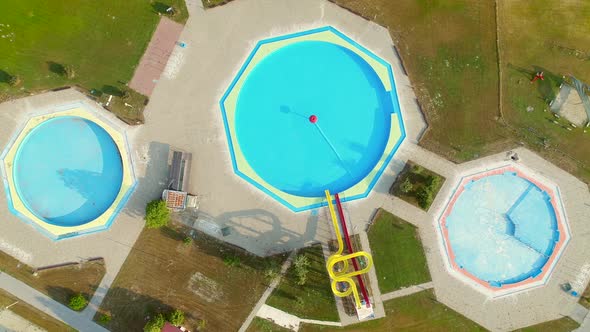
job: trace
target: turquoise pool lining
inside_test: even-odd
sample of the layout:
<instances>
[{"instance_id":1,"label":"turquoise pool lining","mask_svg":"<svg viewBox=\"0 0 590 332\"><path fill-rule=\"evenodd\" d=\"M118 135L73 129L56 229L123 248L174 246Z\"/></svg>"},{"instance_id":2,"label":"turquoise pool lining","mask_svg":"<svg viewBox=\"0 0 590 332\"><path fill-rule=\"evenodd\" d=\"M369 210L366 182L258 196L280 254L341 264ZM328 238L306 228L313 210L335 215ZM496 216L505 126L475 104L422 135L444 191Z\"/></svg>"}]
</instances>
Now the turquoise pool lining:
<instances>
[{"instance_id":1,"label":"turquoise pool lining","mask_svg":"<svg viewBox=\"0 0 590 332\"><path fill-rule=\"evenodd\" d=\"M259 40L243 64L219 102L222 113L226 138L230 152L232 165L234 172L241 178L273 198L294 212L300 212L326 206L327 202L323 201L318 203L308 205L301 207L296 207L286 201L246 175L239 170L235 157L235 153L225 107L224 103L228 96L232 91L244 72L259 49L262 45L287 39L328 31L332 32L363 52L384 66L387 70L389 79L391 83L391 90L388 91L391 99L393 108L392 113L397 115L400 132L400 137L368 186L368 189L362 194L346 197L342 197L341 201L345 202L363 198L368 196L395 154L406 137L406 133L403 121L395 82L391 65L355 41L331 26L327 26L318 28L290 34Z\"/></svg>"},{"instance_id":2,"label":"turquoise pool lining","mask_svg":"<svg viewBox=\"0 0 590 332\"><path fill-rule=\"evenodd\" d=\"M59 109L32 115L25 121L18 126L6 144L0 156L0 168L7 200L7 206L10 212L26 223L31 226L54 242L75 237L79 237L92 234L109 229L114 221L121 211L126 205L137 187L138 183L134 169L135 165L132 156L127 133L108 119L102 116L97 112L91 110L83 103L71 103L73 104L62 105ZM80 108L97 117L119 133L123 137L123 141L127 150L127 161L129 165L129 172L133 182L105 224L99 227L90 228L86 229L82 232L75 232L64 234L58 236L48 231L15 209L13 203L9 187L6 170L4 164L4 160L7 154L23 131L31 119L41 116L64 112L76 108ZM122 156L121 161L124 163Z\"/></svg>"}]
</instances>

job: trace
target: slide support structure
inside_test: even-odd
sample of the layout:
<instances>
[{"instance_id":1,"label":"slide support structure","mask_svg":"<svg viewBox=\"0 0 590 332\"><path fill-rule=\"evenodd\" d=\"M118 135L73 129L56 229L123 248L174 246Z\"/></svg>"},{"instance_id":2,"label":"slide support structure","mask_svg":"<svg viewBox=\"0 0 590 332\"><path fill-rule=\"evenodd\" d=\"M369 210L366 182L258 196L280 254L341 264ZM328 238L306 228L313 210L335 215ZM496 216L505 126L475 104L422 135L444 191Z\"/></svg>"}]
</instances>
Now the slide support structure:
<instances>
[{"instance_id":1,"label":"slide support structure","mask_svg":"<svg viewBox=\"0 0 590 332\"><path fill-rule=\"evenodd\" d=\"M354 298L357 309L361 308L362 304L356 284L351 277L357 277L366 306L370 307L369 298L362 280L361 275L367 273L373 265L372 257L369 253L362 251L354 252L347 230L339 196L336 193L336 201L340 218L345 234L346 243L349 254L343 255L344 245L337 216L334 207L332 197L328 189L325 193L338 245L337 251L328 258L326 265L329 275L332 280L331 287L334 294L339 297L345 297L352 294ZM359 270L357 263L357 259L362 256L366 262L366 266ZM348 286L347 290L341 291L337 288L339 283L346 283ZM353 261L354 271L349 271L349 260Z\"/></svg>"}]
</instances>

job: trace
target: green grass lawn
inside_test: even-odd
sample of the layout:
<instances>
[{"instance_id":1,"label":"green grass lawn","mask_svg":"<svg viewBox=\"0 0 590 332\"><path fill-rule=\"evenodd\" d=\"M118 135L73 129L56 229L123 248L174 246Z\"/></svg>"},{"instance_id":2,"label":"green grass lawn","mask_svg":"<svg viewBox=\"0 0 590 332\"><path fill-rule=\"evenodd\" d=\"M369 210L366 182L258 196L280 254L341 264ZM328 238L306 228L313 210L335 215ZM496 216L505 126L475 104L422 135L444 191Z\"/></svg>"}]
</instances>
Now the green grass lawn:
<instances>
[{"instance_id":1,"label":"green grass lawn","mask_svg":"<svg viewBox=\"0 0 590 332\"><path fill-rule=\"evenodd\" d=\"M374 262L376 272L379 283L379 288L382 293L387 293L408 286L424 283L431 280L424 252L416 227L408 223L388 212L384 210L379 210L376 216L374 223L369 227L368 235Z\"/></svg>"},{"instance_id":2,"label":"green grass lawn","mask_svg":"<svg viewBox=\"0 0 590 332\"><path fill-rule=\"evenodd\" d=\"M284 328L268 320L259 317L255 317L254 319L246 331L247 332L287 332L291 331L290 329Z\"/></svg>"},{"instance_id":3,"label":"green grass lawn","mask_svg":"<svg viewBox=\"0 0 590 332\"><path fill-rule=\"evenodd\" d=\"M338 331L361 332L370 331L375 332L408 331L440 332L447 331L487 331L483 328L460 314L438 302L434 294L431 290L426 290L418 293L384 302L386 317L378 320L370 321L349 326L342 328L338 328L307 324L303 324L299 332L332 331Z\"/></svg>"},{"instance_id":4,"label":"green grass lawn","mask_svg":"<svg viewBox=\"0 0 590 332\"><path fill-rule=\"evenodd\" d=\"M569 332L577 329L580 325L572 319L568 317L563 317L563 318L531 326L513 331L514 332Z\"/></svg>"},{"instance_id":5,"label":"green grass lawn","mask_svg":"<svg viewBox=\"0 0 590 332\"><path fill-rule=\"evenodd\" d=\"M563 75L572 74L586 83L590 82L590 20L590 2L569 0L554 2L545 0L532 2L509 1L500 3L501 53L503 64L503 106L505 118L514 131L515 136L565 169L590 183L590 133L584 134L581 128L570 131L566 130L568 123L562 120L560 125L552 124L553 117L550 112L544 112L550 100L554 99ZM545 80L531 84L530 80L536 71L545 71ZM527 105L534 107L534 112L526 112ZM573 24L563 24L569 21Z\"/></svg>"},{"instance_id":6,"label":"green grass lawn","mask_svg":"<svg viewBox=\"0 0 590 332\"><path fill-rule=\"evenodd\" d=\"M0 19L0 35L9 36L0 40L0 100L64 86L78 85L87 90L108 91L114 89L125 90L125 84L130 80L159 20L157 10L164 3L172 5L180 10L173 18L184 22L188 16L184 0L175 0L159 2L140 0L75 1L71 0L57 1L30 0L26 1L11 1L2 5L2 11L11 15L3 15ZM12 76L18 78L12 85L8 82Z\"/></svg>"},{"instance_id":7,"label":"green grass lawn","mask_svg":"<svg viewBox=\"0 0 590 332\"><path fill-rule=\"evenodd\" d=\"M287 312L302 318L332 321L339 321L339 317L336 309L334 296L331 290L330 281L325 265L325 261L322 251L321 245L317 244L303 249L297 254L307 256L310 262L309 272L306 283L302 286L296 283L297 279L293 264L291 267L268 299L266 304Z\"/></svg>"},{"instance_id":8,"label":"green grass lawn","mask_svg":"<svg viewBox=\"0 0 590 332\"><path fill-rule=\"evenodd\" d=\"M390 189L390 193L410 203L427 211L438 193L444 182L445 178L409 160L402 171L398 176ZM425 192L429 199L422 199L420 195ZM410 184L410 188L404 188L408 183ZM430 185L428 183L432 181Z\"/></svg>"}]
</instances>

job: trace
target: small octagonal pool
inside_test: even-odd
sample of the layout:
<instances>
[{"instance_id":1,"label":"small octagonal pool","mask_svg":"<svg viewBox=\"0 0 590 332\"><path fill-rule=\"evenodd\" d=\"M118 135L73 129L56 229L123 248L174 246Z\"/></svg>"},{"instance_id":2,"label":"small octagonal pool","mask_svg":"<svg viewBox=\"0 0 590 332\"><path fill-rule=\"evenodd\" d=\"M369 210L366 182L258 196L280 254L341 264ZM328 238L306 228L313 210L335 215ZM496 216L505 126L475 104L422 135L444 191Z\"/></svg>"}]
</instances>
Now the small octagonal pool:
<instances>
[{"instance_id":1,"label":"small octagonal pool","mask_svg":"<svg viewBox=\"0 0 590 332\"><path fill-rule=\"evenodd\" d=\"M87 223L102 215L112 204L120 191L123 177L122 159L117 146L110 135L101 127L88 119L72 116L64 116L47 120L30 131L21 143L15 156L13 177L17 193L24 204L36 217L50 224L60 226L75 226Z\"/></svg>"},{"instance_id":2,"label":"small octagonal pool","mask_svg":"<svg viewBox=\"0 0 590 332\"><path fill-rule=\"evenodd\" d=\"M441 218L441 229L449 260L452 268L478 283L494 291L528 287L534 284L542 284L547 278L569 238L569 231L561 212L562 208L557 188L543 183L519 169L512 167L506 167L463 178Z\"/></svg>"}]
</instances>

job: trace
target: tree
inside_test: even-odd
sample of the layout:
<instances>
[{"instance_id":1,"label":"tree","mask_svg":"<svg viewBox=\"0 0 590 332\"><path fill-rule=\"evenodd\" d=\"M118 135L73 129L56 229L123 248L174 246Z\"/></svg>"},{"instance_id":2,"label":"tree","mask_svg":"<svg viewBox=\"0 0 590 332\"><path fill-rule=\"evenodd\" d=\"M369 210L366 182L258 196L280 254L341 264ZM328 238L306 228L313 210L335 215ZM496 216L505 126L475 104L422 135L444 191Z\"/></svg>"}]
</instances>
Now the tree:
<instances>
[{"instance_id":1,"label":"tree","mask_svg":"<svg viewBox=\"0 0 590 332\"><path fill-rule=\"evenodd\" d=\"M146 215L145 219L147 228L159 228L168 224L170 218L170 214L165 201L161 200L154 200L147 204L146 209Z\"/></svg>"},{"instance_id":2,"label":"tree","mask_svg":"<svg viewBox=\"0 0 590 332\"><path fill-rule=\"evenodd\" d=\"M295 269L295 273L297 277L297 284L299 285L303 285L305 284L307 279L307 275L309 271L310 262L307 256L303 255L298 255L295 259L294 263Z\"/></svg>"},{"instance_id":3,"label":"tree","mask_svg":"<svg viewBox=\"0 0 590 332\"><path fill-rule=\"evenodd\" d=\"M165 324L165 320L164 316L160 313L159 313L153 317L145 324L144 329L143 327L144 332L160 332Z\"/></svg>"},{"instance_id":4,"label":"tree","mask_svg":"<svg viewBox=\"0 0 590 332\"><path fill-rule=\"evenodd\" d=\"M427 184L427 185L431 191L435 189L436 187L440 185L441 179L439 176L431 175L429 175L426 182Z\"/></svg>"},{"instance_id":5,"label":"tree","mask_svg":"<svg viewBox=\"0 0 590 332\"><path fill-rule=\"evenodd\" d=\"M69 304L68 305L72 310L79 311L83 310L87 305L88 304L88 300L81 294L76 294L72 296L71 296L69 300Z\"/></svg>"},{"instance_id":6,"label":"tree","mask_svg":"<svg viewBox=\"0 0 590 332\"><path fill-rule=\"evenodd\" d=\"M427 188L423 187L418 190L417 195L417 199L420 206L424 209L428 208L432 202L433 200L432 192Z\"/></svg>"},{"instance_id":7,"label":"tree","mask_svg":"<svg viewBox=\"0 0 590 332\"><path fill-rule=\"evenodd\" d=\"M412 192L413 186L412 184L409 179L410 178L406 178L402 183L400 187L400 190L404 193L409 193L411 190Z\"/></svg>"},{"instance_id":8,"label":"tree","mask_svg":"<svg viewBox=\"0 0 590 332\"><path fill-rule=\"evenodd\" d=\"M179 326L182 325L185 319L185 316L183 311L176 309L175 310L171 312L168 316L168 320L171 324L175 326Z\"/></svg>"}]
</instances>

